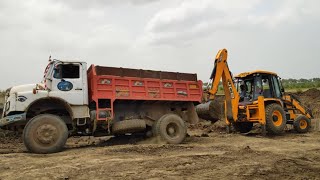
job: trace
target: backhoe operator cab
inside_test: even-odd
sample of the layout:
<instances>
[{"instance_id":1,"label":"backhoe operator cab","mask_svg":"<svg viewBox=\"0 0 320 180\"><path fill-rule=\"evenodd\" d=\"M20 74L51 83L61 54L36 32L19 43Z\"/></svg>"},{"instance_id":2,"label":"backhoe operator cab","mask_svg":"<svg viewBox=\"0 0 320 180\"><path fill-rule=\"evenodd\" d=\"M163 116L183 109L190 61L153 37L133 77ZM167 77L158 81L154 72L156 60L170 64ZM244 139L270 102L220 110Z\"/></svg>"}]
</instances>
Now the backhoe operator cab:
<instances>
[{"instance_id":1,"label":"backhoe operator cab","mask_svg":"<svg viewBox=\"0 0 320 180\"><path fill-rule=\"evenodd\" d=\"M254 100L258 100L258 96L263 96L265 98L274 98L278 99L282 97L282 92L283 94L284 90L282 87L280 79L275 73L266 71L253 71L255 72L246 73L242 73L235 77L235 81L236 87L238 92L240 92L240 102L243 104L249 103L249 104Z\"/></svg>"},{"instance_id":2,"label":"backhoe operator cab","mask_svg":"<svg viewBox=\"0 0 320 180\"><path fill-rule=\"evenodd\" d=\"M302 105L300 101L293 96L285 93L281 83L280 79L276 73L261 70L250 72L245 72L233 77L229 69L227 62L227 49L223 49L218 52L216 57L213 71L211 76L212 84L211 88L209 91L210 99L214 101L221 78L225 94L225 114L227 126L227 130L229 133L232 129L244 133L248 133L252 128L254 123L258 123L261 124L263 134L269 133L272 134L279 134L283 132L287 124L292 124L297 132L303 133L308 131L311 126L311 122L312 115L310 110Z\"/></svg>"}]
</instances>

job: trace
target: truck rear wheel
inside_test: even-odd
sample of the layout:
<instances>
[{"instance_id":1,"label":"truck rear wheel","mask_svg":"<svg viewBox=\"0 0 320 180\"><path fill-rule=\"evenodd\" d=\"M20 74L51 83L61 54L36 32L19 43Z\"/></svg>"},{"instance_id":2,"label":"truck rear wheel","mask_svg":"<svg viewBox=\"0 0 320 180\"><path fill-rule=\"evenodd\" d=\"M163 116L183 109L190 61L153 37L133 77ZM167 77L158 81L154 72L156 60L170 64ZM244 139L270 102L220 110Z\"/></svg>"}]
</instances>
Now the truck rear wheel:
<instances>
[{"instance_id":1,"label":"truck rear wheel","mask_svg":"<svg viewBox=\"0 0 320 180\"><path fill-rule=\"evenodd\" d=\"M153 131L155 136L159 136L163 140L170 144L178 144L182 142L185 138L186 137L187 129L185 124L183 120L178 115L172 114L167 114L158 120L154 126L154 131Z\"/></svg>"},{"instance_id":2,"label":"truck rear wheel","mask_svg":"<svg viewBox=\"0 0 320 180\"><path fill-rule=\"evenodd\" d=\"M272 104L267 105L266 110L266 129L268 133L273 134L279 134L283 133L286 126L286 119L285 112L281 106L277 104L274 103Z\"/></svg>"},{"instance_id":3,"label":"truck rear wheel","mask_svg":"<svg viewBox=\"0 0 320 180\"><path fill-rule=\"evenodd\" d=\"M25 127L23 133L23 140L24 144L29 151L35 153L43 154L54 153L58 152L62 150L67 140L68 136L68 129L64 121L59 117L54 115L48 114L42 114L44 115L39 115L30 120Z\"/></svg>"},{"instance_id":4,"label":"truck rear wheel","mask_svg":"<svg viewBox=\"0 0 320 180\"><path fill-rule=\"evenodd\" d=\"M299 133L306 133L310 130L311 126L311 120L305 116L303 115L298 115L294 120L293 125L295 130Z\"/></svg>"},{"instance_id":5,"label":"truck rear wheel","mask_svg":"<svg viewBox=\"0 0 320 180\"><path fill-rule=\"evenodd\" d=\"M152 135L154 136L158 136L159 135L158 128L160 121L164 118L169 115L172 115L170 114L166 114L164 115L159 119L155 121L152 127Z\"/></svg>"}]
</instances>

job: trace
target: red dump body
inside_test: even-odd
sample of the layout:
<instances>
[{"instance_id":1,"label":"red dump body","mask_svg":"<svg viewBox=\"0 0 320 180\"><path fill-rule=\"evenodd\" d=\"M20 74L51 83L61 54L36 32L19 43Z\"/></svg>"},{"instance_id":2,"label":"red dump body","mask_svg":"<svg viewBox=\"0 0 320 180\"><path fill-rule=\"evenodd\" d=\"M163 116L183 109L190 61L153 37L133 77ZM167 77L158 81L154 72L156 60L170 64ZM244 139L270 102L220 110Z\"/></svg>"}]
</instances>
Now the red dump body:
<instances>
[{"instance_id":1,"label":"red dump body","mask_svg":"<svg viewBox=\"0 0 320 180\"><path fill-rule=\"evenodd\" d=\"M103 106L97 105L96 109L98 115L100 111L106 111L110 112L110 118L106 119L112 119L114 115L114 102L118 100L131 100L131 104L135 101L166 101L189 102L193 102L200 103L202 98L202 82L197 80L197 75L193 74L169 72L154 71L122 68L106 67L92 65L88 70L89 102L96 102L98 105L99 100L106 100L108 106ZM107 120L103 119L98 117L98 120Z\"/></svg>"}]
</instances>

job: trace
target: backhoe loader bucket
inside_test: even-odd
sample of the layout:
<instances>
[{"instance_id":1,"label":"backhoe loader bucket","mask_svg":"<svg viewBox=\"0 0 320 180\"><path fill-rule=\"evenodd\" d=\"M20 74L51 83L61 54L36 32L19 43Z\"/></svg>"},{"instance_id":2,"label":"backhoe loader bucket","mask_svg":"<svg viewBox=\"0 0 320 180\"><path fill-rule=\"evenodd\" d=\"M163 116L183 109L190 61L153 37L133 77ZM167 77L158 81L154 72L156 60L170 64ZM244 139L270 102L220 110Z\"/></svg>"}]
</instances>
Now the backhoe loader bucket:
<instances>
[{"instance_id":1,"label":"backhoe loader bucket","mask_svg":"<svg viewBox=\"0 0 320 180\"><path fill-rule=\"evenodd\" d=\"M199 118L203 119L208 120L214 123L215 122L222 119L224 116L224 103L223 98L221 98L216 96L215 99L203 104L198 104L200 105L196 106L196 111L199 117Z\"/></svg>"}]
</instances>

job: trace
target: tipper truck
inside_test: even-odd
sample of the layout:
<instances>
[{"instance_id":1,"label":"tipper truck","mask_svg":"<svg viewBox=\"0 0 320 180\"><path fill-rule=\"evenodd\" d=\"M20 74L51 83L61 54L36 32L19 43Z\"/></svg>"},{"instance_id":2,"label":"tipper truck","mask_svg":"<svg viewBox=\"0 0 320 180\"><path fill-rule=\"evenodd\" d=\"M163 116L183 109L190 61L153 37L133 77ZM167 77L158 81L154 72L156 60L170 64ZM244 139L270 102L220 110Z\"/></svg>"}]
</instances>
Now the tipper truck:
<instances>
[{"instance_id":1,"label":"tipper truck","mask_svg":"<svg viewBox=\"0 0 320 180\"><path fill-rule=\"evenodd\" d=\"M182 142L186 136L186 123L196 123L198 119L194 106L202 102L202 82L197 80L197 74L155 71L135 69L107 67L91 65L87 70L87 62L50 60L45 70L42 82L37 84L16 86L6 90L5 104L0 124L1 129L13 130L22 132L22 139L27 149L34 153L53 153L61 151L69 136L96 136L119 135L139 133L149 136L157 136L168 143L177 144Z\"/></svg>"}]
</instances>

